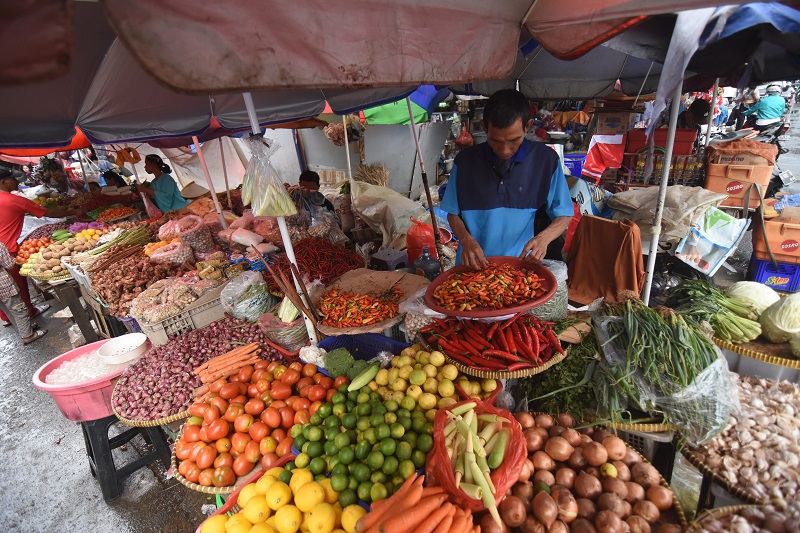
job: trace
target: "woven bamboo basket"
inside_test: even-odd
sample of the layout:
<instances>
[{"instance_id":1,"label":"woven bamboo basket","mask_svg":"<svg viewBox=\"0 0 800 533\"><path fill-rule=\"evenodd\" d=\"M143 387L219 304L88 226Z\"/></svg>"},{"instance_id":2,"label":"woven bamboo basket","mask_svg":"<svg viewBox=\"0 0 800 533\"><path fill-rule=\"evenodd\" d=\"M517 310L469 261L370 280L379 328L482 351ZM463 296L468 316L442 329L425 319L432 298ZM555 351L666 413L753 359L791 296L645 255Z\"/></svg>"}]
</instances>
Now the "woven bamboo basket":
<instances>
[{"instance_id":1,"label":"woven bamboo basket","mask_svg":"<svg viewBox=\"0 0 800 533\"><path fill-rule=\"evenodd\" d=\"M188 409L172 415L163 418L152 420L135 420L126 418L119 413L117 411L114 406L114 399L118 393L117 387L119 382L116 383L112 395L112 410L119 420L125 424L134 427L152 427L164 425L190 417Z\"/></svg>"},{"instance_id":2,"label":"woven bamboo basket","mask_svg":"<svg viewBox=\"0 0 800 533\"><path fill-rule=\"evenodd\" d=\"M735 506L729 506L718 508L705 510L694 520L689 525L685 531L685 533L695 533L703 529L703 522L710 519L722 519L722 518L737 514L741 511L748 508L759 507L754 505L737 505Z\"/></svg>"},{"instance_id":3,"label":"woven bamboo basket","mask_svg":"<svg viewBox=\"0 0 800 533\"><path fill-rule=\"evenodd\" d=\"M743 356L755 359L767 363L797 370L800 370L800 360L796 359L788 359L784 357L780 357L763 353L753 350L748 347L749 343L739 344L733 344L715 337L713 339L716 345L720 347Z\"/></svg>"}]
</instances>

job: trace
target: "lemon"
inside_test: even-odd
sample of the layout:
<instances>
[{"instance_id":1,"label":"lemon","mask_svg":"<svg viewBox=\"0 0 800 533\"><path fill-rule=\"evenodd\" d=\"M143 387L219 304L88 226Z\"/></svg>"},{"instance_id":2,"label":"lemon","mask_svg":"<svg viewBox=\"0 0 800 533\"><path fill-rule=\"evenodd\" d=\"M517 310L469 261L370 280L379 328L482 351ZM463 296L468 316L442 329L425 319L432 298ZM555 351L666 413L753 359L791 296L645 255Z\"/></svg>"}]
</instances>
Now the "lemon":
<instances>
[{"instance_id":1,"label":"lemon","mask_svg":"<svg viewBox=\"0 0 800 533\"><path fill-rule=\"evenodd\" d=\"M277 479L279 478L280 474L284 472L286 470L282 467L275 467L265 472L264 476L271 476Z\"/></svg>"},{"instance_id":2,"label":"lemon","mask_svg":"<svg viewBox=\"0 0 800 533\"><path fill-rule=\"evenodd\" d=\"M338 500L333 504L333 506L335 513L335 528L340 528L342 525L342 511L343 513L342 507Z\"/></svg>"},{"instance_id":3,"label":"lemon","mask_svg":"<svg viewBox=\"0 0 800 533\"><path fill-rule=\"evenodd\" d=\"M240 508L244 508L252 497L258 495L256 484L248 484L243 487L240 492L238 496L237 502Z\"/></svg>"},{"instance_id":4,"label":"lemon","mask_svg":"<svg viewBox=\"0 0 800 533\"><path fill-rule=\"evenodd\" d=\"M384 386L388 384L389 380L389 371L386 369L380 369L376 375L374 381L380 386Z\"/></svg>"},{"instance_id":5,"label":"lemon","mask_svg":"<svg viewBox=\"0 0 800 533\"><path fill-rule=\"evenodd\" d=\"M277 533L275 529L269 525L265 523L254 524L248 533Z\"/></svg>"},{"instance_id":6,"label":"lemon","mask_svg":"<svg viewBox=\"0 0 800 533\"><path fill-rule=\"evenodd\" d=\"M252 497L242 509L243 516L250 522L254 524L265 522L270 517L270 509L267 504L265 496L261 495L256 495Z\"/></svg>"},{"instance_id":7,"label":"lemon","mask_svg":"<svg viewBox=\"0 0 800 533\"><path fill-rule=\"evenodd\" d=\"M299 489L305 484L314 480L314 476L312 472L306 468L297 468L292 471L292 476L288 486L291 488L293 494L296 494Z\"/></svg>"},{"instance_id":8,"label":"lemon","mask_svg":"<svg viewBox=\"0 0 800 533\"><path fill-rule=\"evenodd\" d=\"M421 409L426 410L430 410L435 408L437 403L437 397L433 394L427 392L422 394L417 398L417 402Z\"/></svg>"},{"instance_id":9,"label":"lemon","mask_svg":"<svg viewBox=\"0 0 800 533\"><path fill-rule=\"evenodd\" d=\"M326 493L323 487L317 482L312 481L305 484L295 493L294 500L295 504L300 511L304 512L308 512L318 504L325 502Z\"/></svg>"},{"instance_id":10,"label":"lemon","mask_svg":"<svg viewBox=\"0 0 800 533\"><path fill-rule=\"evenodd\" d=\"M404 380L408 380L411 374L414 370L415 369L411 366L403 366L399 367L398 377L403 379Z\"/></svg>"},{"instance_id":11,"label":"lemon","mask_svg":"<svg viewBox=\"0 0 800 533\"><path fill-rule=\"evenodd\" d=\"M263 475L255 484L257 494L264 495L269 487L278 480L274 477L270 475Z\"/></svg>"},{"instance_id":12,"label":"lemon","mask_svg":"<svg viewBox=\"0 0 800 533\"><path fill-rule=\"evenodd\" d=\"M245 519L241 513L237 513L228 519L225 527L226 533L247 533L252 528L252 524L246 519Z\"/></svg>"},{"instance_id":13,"label":"lemon","mask_svg":"<svg viewBox=\"0 0 800 533\"><path fill-rule=\"evenodd\" d=\"M229 518L223 514L221 515L213 516L209 518L202 524L201 529L201 533L225 533L225 526Z\"/></svg>"},{"instance_id":14,"label":"lemon","mask_svg":"<svg viewBox=\"0 0 800 533\"><path fill-rule=\"evenodd\" d=\"M482 379L481 384L482 390L485 392L492 392L497 389L498 384L497 380L492 378Z\"/></svg>"},{"instance_id":15,"label":"lemon","mask_svg":"<svg viewBox=\"0 0 800 533\"><path fill-rule=\"evenodd\" d=\"M450 397L454 395L455 389L453 383L450 379L444 379L438 382L438 392L441 397ZM480 387L479 383L478 385L479 389Z\"/></svg>"},{"instance_id":16,"label":"lemon","mask_svg":"<svg viewBox=\"0 0 800 533\"><path fill-rule=\"evenodd\" d=\"M338 497L339 495L332 487L330 478L326 478L319 482L322 487L325 493L325 502L331 504L332 504L338 501Z\"/></svg>"},{"instance_id":17,"label":"lemon","mask_svg":"<svg viewBox=\"0 0 800 533\"><path fill-rule=\"evenodd\" d=\"M616 478L618 474L617 468L613 464L609 463L605 463L600 466L600 472L602 477Z\"/></svg>"},{"instance_id":18,"label":"lemon","mask_svg":"<svg viewBox=\"0 0 800 533\"><path fill-rule=\"evenodd\" d=\"M359 505L354 504L346 507L342 512L341 523L343 529L348 533L355 533L356 524L360 518L366 514L366 510Z\"/></svg>"},{"instance_id":19,"label":"lemon","mask_svg":"<svg viewBox=\"0 0 800 533\"><path fill-rule=\"evenodd\" d=\"M292 505L283 505L275 514L275 526L279 533L294 533L300 529L300 526L303 520L303 516L299 509Z\"/></svg>"},{"instance_id":20,"label":"lemon","mask_svg":"<svg viewBox=\"0 0 800 533\"><path fill-rule=\"evenodd\" d=\"M438 351L431 351L429 358L429 363L436 367L440 367L444 365L445 361L445 357L443 353Z\"/></svg>"},{"instance_id":21,"label":"lemon","mask_svg":"<svg viewBox=\"0 0 800 533\"><path fill-rule=\"evenodd\" d=\"M308 512L308 525L310 533L329 533L335 528L335 511L332 505L324 502L316 505Z\"/></svg>"},{"instance_id":22,"label":"lemon","mask_svg":"<svg viewBox=\"0 0 800 533\"><path fill-rule=\"evenodd\" d=\"M451 364L447 364L442 367L442 374L445 379L451 380L455 380L458 376L458 368Z\"/></svg>"},{"instance_id":23,"label":"lemon","mask_svg":"<svg viewBox=\"0 0 800 533\"><path fill-rule=\"evenodd\" d=\"M264 495L268 506L273 510L276 511L288 504L292 501L292 492L289 486L280 481L277 481L272 484Z\"/></svg>"}]
</instances>

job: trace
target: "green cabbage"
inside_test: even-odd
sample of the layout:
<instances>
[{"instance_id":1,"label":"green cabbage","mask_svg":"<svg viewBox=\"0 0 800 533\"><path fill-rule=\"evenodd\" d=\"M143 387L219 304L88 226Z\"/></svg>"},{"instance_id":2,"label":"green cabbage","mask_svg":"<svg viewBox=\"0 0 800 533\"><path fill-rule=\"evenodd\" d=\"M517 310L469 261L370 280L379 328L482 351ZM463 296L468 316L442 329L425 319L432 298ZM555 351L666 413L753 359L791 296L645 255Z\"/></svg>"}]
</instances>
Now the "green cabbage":
<instances>
[{"instance_id":1,"label":"green cabbage","mask_svg":"<svg viewBox=\"0 0 800 533\"><path fill-rule=\"evenodd\" d=\"M762 326L762 333L769 341L777 343L783 343L788 342L794 335L800 335L800 293L795 293L781 299L773 304L764 311L759 320Z\"/></svg>"},{"instance_id":2,"label":"green cabbage","mask_svg":"<svg viewBox=\"0 0 800 533\"><path fill-rule=\"evenodd\" d=\"M770 306L780 299L779 294L771 288L761 283L750 281L740 281L730 286L725 292L727 296L749 303L756 315L755 317L748 317L755 320Z\"/></svg>"}]
</instances>

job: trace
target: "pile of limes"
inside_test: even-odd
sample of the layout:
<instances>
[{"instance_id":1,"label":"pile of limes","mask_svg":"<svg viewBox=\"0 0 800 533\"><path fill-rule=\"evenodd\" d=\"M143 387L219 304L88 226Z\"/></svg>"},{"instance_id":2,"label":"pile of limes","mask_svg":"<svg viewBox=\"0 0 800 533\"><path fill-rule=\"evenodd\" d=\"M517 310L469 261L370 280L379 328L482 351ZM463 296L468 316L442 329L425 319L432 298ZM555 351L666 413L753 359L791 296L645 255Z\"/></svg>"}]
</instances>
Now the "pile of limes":
<instances>
[{"instance_id":1,"label":"pile of limes","mask_svg":"<svg viewBox=\"0 0 800 533\"><path fill-rule=\"evenodd\" d=\"M306 468L320 480L329 475L332 489L339 493L338 501L343 508L360 501L371 502L387 498L409 477L425 464L426 453L433 447L432 424L426 417L424 411L418 409L412 396L405 396L402 401L384 400L367 386L357 391L347 392L347 386L343 385L338 392L332 395L331 401L320 406L308 424L293 426L291 431L298 454L293 464L289 463L286 468Z\"/></svg>"}]
</instances>

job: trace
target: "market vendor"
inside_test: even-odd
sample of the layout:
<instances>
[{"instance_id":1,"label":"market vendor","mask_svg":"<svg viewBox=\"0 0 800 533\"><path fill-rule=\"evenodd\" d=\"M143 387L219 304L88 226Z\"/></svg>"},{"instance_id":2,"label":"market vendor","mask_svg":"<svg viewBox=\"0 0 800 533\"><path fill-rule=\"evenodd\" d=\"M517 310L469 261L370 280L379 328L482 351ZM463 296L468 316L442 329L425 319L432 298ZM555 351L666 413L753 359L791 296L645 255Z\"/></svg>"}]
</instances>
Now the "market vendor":
<instances>
[{"instance_id":1,"label":"market vendor","mask_svg":"<svg viewBox=\"0 0 800 533\"><path fill-rule=\"evenodd\" d=\"M183 209L184 207L188 206L190 202L183 198L177 185L170 173L171 169L158 155L150 154L145 157L145 168L146 172L155 176L153 180L149 185L141 184L135 185L138 191L145 194L154 200L158 208L164 213L171 211Z\"/></svg>"},{"instance_id":2,"label":"market vendor","mask_svg":"<svg viewBox=\"0 0 800 533\"><path fill-rule=\"evenodd\" d=\"M0 167L0 243L4 244L12 256L16 255L19 249L18 241L23 228L25 215L29 214L39 218L43 216L56 218L81 215L81 211L77 209L64 209L46 208L35 203L22 196L11 193L17 190L19 182L25 182L26 176L21 172L12 170L4 167ZM34 307L31 303L27 280L19 273L20 265L15 265L7 270L18 286L20 295L28 310L30 317L34 317L48 309L50 305L45 305ZM4 313L0 310L0 318L5 326L12 324Z\"/></svg>"},{"instance_id":3,"label":"market vendor","mask_svg":"<svg viewBox=\"0 0 800 533\"><path fill-rule=\"evenodd\" d=\"M525 133L532 125L530 106L526 98L516 90L503 90L494 94L488 101L484 110L484 128L487 134L487 142L463 150L456 156L441 207L448 213L448 222L460 243L456 261L474 269L480 269L487 265L486 256L518 256L524 259L540 261L545 257L549 244L564 233L573 215L573 206L567 183L558 154L544 143L535 143L525 139ZM552 222L540 231L535 232L534 221L538 210L544 210Z\"/></svg>"},{"instance_id":4,"label":"market vendor","mask_svg":"<svg viewBox=\"0 0 800 533\"><path fill-rule=\"evenodd\" d=\"M303 191L304 197L313 203L321 200L321 204L315 204L317 205L321 205L331 212L335 211L333 204L319 192L320 184L320 178L317 172L309 170L302 172L299 178L299 185Z\"/></svg>"},{"instance_id":5,"label":"market vendor","mask_svg":"<svg viewBox=\"0 0 800 533\"><path fill-rule=\"evenodd\" d=\"M711 106L709 102L702 99L696 98L689 107L678 115L677 124L677 128L683 128L696 129L699 131L701 126L706 125L708 121L708 117L711 110Z\"/></svg>"}]
</instances>

